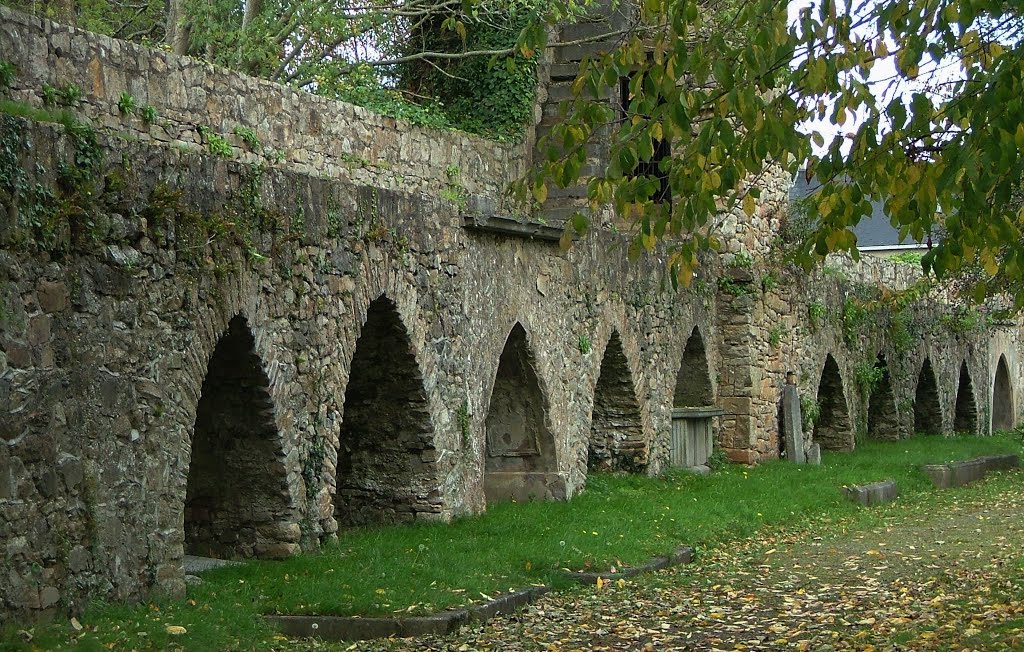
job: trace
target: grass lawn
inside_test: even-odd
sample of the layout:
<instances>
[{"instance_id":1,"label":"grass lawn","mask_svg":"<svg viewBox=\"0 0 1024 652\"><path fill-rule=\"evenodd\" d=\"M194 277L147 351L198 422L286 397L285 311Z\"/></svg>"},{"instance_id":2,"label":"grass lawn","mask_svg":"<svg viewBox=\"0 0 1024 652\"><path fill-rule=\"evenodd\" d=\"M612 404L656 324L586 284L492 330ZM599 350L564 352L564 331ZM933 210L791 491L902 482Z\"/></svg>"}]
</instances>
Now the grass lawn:
<instances>
[{"instance_id":1,"label":"grass lawn","mask_svg":"<svg viewBox=\"0 0 1024 652\"><path fill-rule=\"evenodd\" d=\"M204 584L190 588L187 599L140 606L95 606L80 618L84 631L75 633L66 622L32 628L33 644L23 647L13 629L0 635L0 648L47 649L77 646L82 649L264 649L289 647L258 616L268 613L366 614L425 613L477 601L530 584L566 585L558 569L606 570L613 566L633 565L688 543L698 553L778 527L809 527L827 530L852 520L872 520L871 511L855 506L841 495L840 486L892 479L898 482L903 500L935 491L918 466L991 454L1023 451L1019 435L1002 434L990 437L917 437L903 442L865 442L852 454L826 454L817 468L773 461L754 468L728 466L707 477L675 472L658 478L598 475L590 478L585 492L570 502L495 505L486 514L445 524L383 527L345 532L336 544L316 553L277 562L255 562L203 574ZM165 630L170 624L187 628L187 635L172 636Z\"/></svg>"}]
</instances>

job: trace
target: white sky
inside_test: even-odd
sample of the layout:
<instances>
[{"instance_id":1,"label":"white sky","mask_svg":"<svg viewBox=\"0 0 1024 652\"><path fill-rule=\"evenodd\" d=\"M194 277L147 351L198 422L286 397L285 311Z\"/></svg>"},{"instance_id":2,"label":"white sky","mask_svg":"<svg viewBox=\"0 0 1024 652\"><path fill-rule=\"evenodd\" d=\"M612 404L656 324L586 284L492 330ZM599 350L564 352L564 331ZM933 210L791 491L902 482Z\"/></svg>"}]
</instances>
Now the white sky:
<instances>
[{"instance_id":1,"label":"white sky","mask_svg":"<svg viewBox=\"0 0 1024 652\"><path fill-rule=\"evenodd\" d=\"M898 74L894 54L875 62L866 80L883 108L895 97L900 96L908 106L914 93L923 90L927 84L953 79L959 73L959 64L951 59L938 63L926 54L921 63L917 81L907 81ZM824 137L823 147L813 146L816 154L826 150L834 139L841 134L855 132L866 115L862 112L858 115L848 115L842 126L833 124L830 119L832 107L829 103L826 118L806 121L800 129L809 134L816 131ZM792 0L788 8L790 24L795 24L802 9L810 7L813 13L818 11L815 0ZM855 30L863 38L874 37L874 30L867 28ZM874 6L874 0L866 0L855 8L866 11ZM891 39L887 39L887 46L890 52L896 51L896 45ZM883 114L883 120L879 127L883 131L889 127Z\"/></svg>"}]
</instances>

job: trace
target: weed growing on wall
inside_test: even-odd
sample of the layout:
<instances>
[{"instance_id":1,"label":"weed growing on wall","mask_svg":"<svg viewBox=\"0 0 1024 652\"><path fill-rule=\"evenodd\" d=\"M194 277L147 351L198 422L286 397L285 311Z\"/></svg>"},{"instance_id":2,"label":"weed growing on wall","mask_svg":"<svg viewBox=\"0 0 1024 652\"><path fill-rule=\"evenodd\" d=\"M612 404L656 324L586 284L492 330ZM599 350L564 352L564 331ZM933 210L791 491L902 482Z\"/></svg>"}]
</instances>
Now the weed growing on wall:
<instances>
[{"instance_id":1,"label":"weed growing on wall","mask_svg":"<svg viewBox=\"0 0 1024 652\"><path fill-rule=\"evenodd\" d=\"M584 334L580 334L578 340L578 347L581 354L587 355L591 352L592 348L592 344L590 338Z\"/></svg>"},{"instance_id":2,"label":"weed growing on wall","mask_svg":"<svg viewBox=\"0 0 1024 652\"><path fill-rule=\"evenodd\" d=\"M0 91L4 91L10 88L13 84L16 77L16 69L14 65L4 60L0 60Z\"/></svg>"},{"instance_id":3,"label":"weed growing on wall","mask_svg":"<svg viewBox=\"0 0 1024 652\"><path fill-rule=\"evenodd\" d=\"M842 317L842 325L844 340L848 346L853 346L858 342L859 336L862 330L866 324L869 316L869 312L861 301L854 298L847 298L844 303Z\"/></svg>"},{"instance_id":4,"label":"weed growing on wall","mask_svg":"<svg viewBox=\"0 0 1024 652\"><path fill-rule=\"evenodd\" d=\"M141 107L140 115L144 123L148 124L152 124L156 122L158 115L156 108L151 105L147 104Z\"/></svg>"},{"instance_id":5,"label":"weed growing on wall","mask_svg":"<svg viewBox=\"0 0 1024 652\"><path fill-rule=\"evenodd\" d=\"M808 434L813 432L814 425L820 417L821 413L821 406L817 399L807 394L801 393L800 398L800 402L802 422L804 432Z\"/></svg>"},{"instance_id":6,"label":"weed growing on wall","mask_svg":"<svg viewBox=\"0 0 1024 652\"><path fill-rule=\"evenodd\" d=\"M824 322L825 317L827 313L825 306L819 302L814 302L809 305L808 310L808 314L812 326L815 327L821 326Z\"/></svg>"},{"instance_id":7,"label":"weed growing on wall","mask_svg":"<svg viewBox=\"0 0 1024 652\"><path fill-rule=\"evenodd\" d=\"M909 311L904 309L896 313L892 318L889 333L894 350L898 353L905 353L911 349L914 344L915 336L911 330L912 324L912 317Z\"/></svg>"},{"instance_id":8,"label":"weed growing on wall","mask_svg":"<svg viewBox=\"0 0 1024 652\"><path fill-rule=\"evenodd\" d=\"M200 125L197 129L203 141L205 142L210 153L225 158L231 158L233 155L233 150L231 145L226 139L212 131L209 127Z\"/></svg>"},{"instance_id":9,"label":"weed growing on wall","mask_svg":"<svg viewBox=\"0 0 1024 652\"><path fill-rule=\"evenodd\" d=\"M252 151L257 152L261 151L262 147L262 142L256 133L254 129L240 126L236 126L233 133L238 136Z\"/></svg>"},{"instance_id":10,"label":"weed growing on wall","mask_svg":"<svg viewBox=\"0 0 1024 652\"><path fill-rule=\"evenodd\" d=\"M130 115L134 113L136 109L136 101L134 97L127 92L123 92L120 97L118 103L118 107L120 112L126 115Z\"/></svg>"},{"instance_id":11,"label":"weed growing on wall","mask_svg":"<svg viewBox=\"0 0 1024 652\"><path fill-rule=\"evenodd\" d=\"M66 111L38 109L22 103L0 100L0 190L14 201L18 217L16 243L49 251L63 250L71 241L81 241L82 237L95 238L96 212L91 208L101 195L99 183L104 159L93 130ZM23 134L24 123L20 118L61 125L71 144L72 158L57 161L57 189L35 180L45 178L48 171L38 164L31 173L21 165L21 156L28 146Z\"/></svg>"},{"instance_id":12,"label":"weed growing on wall","mask_svg":"<svg viewBox=\"0 0 1024 652\"><path fill-rule=\"evenodd\" d=\"M866 360L856 364L854 369L856 381L862 397L866 400L869 396L877 390L883 380L885 371L882 367L876 366L874 361Z\"/></svg>"}]
</instances>

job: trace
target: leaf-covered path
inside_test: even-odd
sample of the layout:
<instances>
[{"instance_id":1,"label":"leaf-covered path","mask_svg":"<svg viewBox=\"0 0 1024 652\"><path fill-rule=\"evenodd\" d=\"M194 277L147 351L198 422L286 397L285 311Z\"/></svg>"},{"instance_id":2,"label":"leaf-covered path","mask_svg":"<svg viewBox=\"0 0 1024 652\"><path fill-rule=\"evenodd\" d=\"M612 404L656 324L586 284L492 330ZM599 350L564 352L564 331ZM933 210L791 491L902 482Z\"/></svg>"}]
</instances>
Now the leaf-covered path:
<instances>
[{"instance_id":1,"label":"leaf-covered path","mask_svg":"<svg viewBox=\"0 0 1024 652\"><path fill-rule=\"evenodd\" d=\"M877 509L873 525L852 529L833 524L820 530L768 537L709 554L698 563L631 580L550 595L515 616L501 618L446 638L361 643L348 649L431 650L753 650L773 649L828 650L981 650L1024 649L1024 491L1022 474L1015 472L979 487L946 492L924 504Z\"/></svg>"}]
</instances>

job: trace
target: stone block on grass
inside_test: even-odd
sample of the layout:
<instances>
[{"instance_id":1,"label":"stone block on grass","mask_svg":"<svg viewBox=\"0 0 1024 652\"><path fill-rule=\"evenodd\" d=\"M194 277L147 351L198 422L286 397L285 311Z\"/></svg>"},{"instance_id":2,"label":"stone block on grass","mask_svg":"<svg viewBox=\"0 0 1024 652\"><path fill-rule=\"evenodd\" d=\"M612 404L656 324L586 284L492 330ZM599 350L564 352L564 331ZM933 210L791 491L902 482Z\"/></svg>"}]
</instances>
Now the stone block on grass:
<instances>
[{"instance_id":1,"label":"stone block on grass","mask_svg":"<svg viewBox=\"0 0 1024 652\"><path fill-rule=\"evenodd\" d=\"M864 506L869 506L891 502L898 497L898 487L895 481L889 480L863 485L854 485L841 488L843 493L854 502Z\"/></svg>"},{"instance_id":2,"label":"stone block on grass","mask_svg":"<svg viewBox=\"0 0 1024 652\"><path fill-rule=\"evenodd\" d=\"M1006 470L1019 467L1019 457L1013 453L1008 455L984 456L972 459L943 464L923 465L922 469L929 477L937 488L950 488L962 486L981 479L988 473L993 471Z\"/></svg>"}]
</instances>

